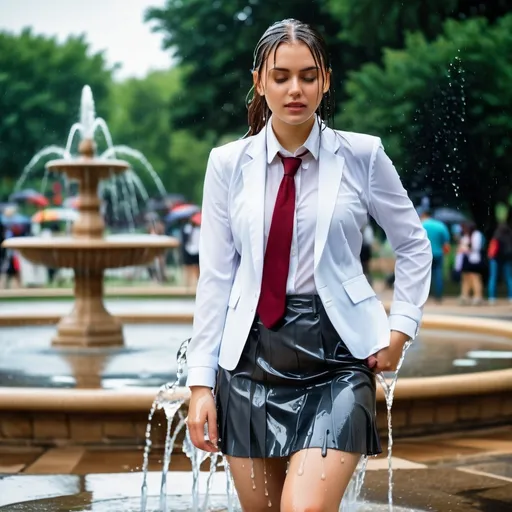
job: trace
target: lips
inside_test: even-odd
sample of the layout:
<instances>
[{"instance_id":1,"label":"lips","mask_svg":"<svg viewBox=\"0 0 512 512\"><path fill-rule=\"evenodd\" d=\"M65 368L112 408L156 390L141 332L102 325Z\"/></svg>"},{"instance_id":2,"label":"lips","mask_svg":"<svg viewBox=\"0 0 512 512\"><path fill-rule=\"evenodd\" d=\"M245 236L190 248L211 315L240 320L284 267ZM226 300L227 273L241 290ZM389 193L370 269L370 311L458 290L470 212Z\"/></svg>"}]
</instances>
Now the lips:
<instances>
[{"instance_id":1,"label":"lips","mask_svg":"<svg viewBox=\"0 0 512 512\"><path fill-rule=\"evenodd\" d=\"M286 104L285 107L290 108L305 108L306 106L306 105L301 103L297 103L293 102L293 103Z\"/></svg>"}]
</instances>

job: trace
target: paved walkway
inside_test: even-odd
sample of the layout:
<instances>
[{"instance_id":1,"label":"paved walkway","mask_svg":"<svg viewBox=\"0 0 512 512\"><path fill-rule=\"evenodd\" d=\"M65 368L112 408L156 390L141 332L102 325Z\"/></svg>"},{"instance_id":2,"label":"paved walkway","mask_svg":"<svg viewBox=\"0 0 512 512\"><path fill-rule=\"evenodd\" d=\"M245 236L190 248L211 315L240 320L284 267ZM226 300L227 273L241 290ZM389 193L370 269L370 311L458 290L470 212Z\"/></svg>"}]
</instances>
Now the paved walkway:
<instances>
[{"instance_id":1,"label":"paved walkway","mask_svg":"<svg viewBox=\"0 0 512 512\"><path fill-rule=\"evenodd\" d=\"M401 439L396 442L393 451L395 504L440 512L503 512L512 510L512 426L434 437ZM0 477L0 506L20 500L36 499L46 495L58 496L78 492L80 486L71 490L63 485L72 477L56 477L60 475L94 476L87 485L88 491L103 489L108 486L127 489L124 496L138 495L141 482L141 471L142 447L69 446L48 449L26 447L2 446L0 450L0 470L7 478ZM386 449L384 445L384 454L369 461L364 494L367 500L385 502L387 498L387 470ZM163 455L161 450L152 450L149 460L149 470L154 473L150 480L158 481ZM172 457L171 471L191 471L190 463L183 455L177 454ZM170 473L168 486L175 490L177 481L184 476L180 473ZM207 472L209 462L204 462L202 470ZM187 492L178 486L180 492ZM153 492L159 487L153 486Z\"/></svg>"}]
</instances>

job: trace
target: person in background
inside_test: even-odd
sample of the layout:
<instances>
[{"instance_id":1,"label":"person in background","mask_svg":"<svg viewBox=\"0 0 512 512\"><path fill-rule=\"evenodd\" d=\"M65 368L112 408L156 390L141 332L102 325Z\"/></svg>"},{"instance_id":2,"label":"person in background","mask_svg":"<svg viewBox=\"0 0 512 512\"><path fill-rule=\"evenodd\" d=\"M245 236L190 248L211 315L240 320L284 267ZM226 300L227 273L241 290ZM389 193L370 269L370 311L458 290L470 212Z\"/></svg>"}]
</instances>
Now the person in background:
<instances>
[{"instance_id":1,"label":"person in background","mask_svg":"<svg viewBox=\"0 0 512 512\"><path fill-rule=\"evenodd\" d=\"M512 229L507 222L501 222L496 229L489 244L488 252L489 264L488 297L489 304L493 304L496 300L496 290L498 278L501 272L505 279L507 290L508 300L512 303Z\"/></svg>"},{"instance_id":2,"label":"person in background","mask_svg":"<svg viewBox=\"0 0 512 512\"><path fill-rule=\"evenodd\" d=\"M19 260L16 253L11 249L5 249L3 253L2 262L0 269L0 288L6 288L10 286L10 282L14 280L18 288L21 286L20 271ZM2 242L12 237L21 235L22 231L21 227L16 225L9 221L16 213L16 209L13 207L9 207L4 210L3 218L4 216L3 238Z\"/></svg>"},{"instance_id":3,"label":"person in background","mask_svg":"<svg viewBox=\"0 0 512 512\"><path fill-rule=\"evenodd\" d=\"M199 253L200 225L192 218L183 226L183 262L185 274L185 286L188 290L196 287L199 277Z\"/></svg>"},{"instance_id":4,"label":"person in background","mask_svg":"<svg viewBox=\"0 0 512 512\"><path fill-rule=\"evenodd\" d=\"M484 244L483 234L477 229L475 224L471 222L467 222L462 225L462 236L459 243L458 253L462 255L461 280L461 294L459 300L461 305L469 304L471 293L473 298L472 305L481 305L483 302L483 283L484 263L482 255Z\"/></svg>"},{"instance_id":5,"label":"person in background","mask_svg":"<svg viewBox=\"0 0 512 512\"><path fill-rule=\"evenodd\" d=\"M432 265L432 282L434 286L434 293L436 301L440 302L443 298L444 286L444 256L450 252L450 234L446 225L442 222L436 219L432 218L430 210L426 209L422 212L421 217L423 226L431 243L433 260Z\"/></svg>"}]
</instances>

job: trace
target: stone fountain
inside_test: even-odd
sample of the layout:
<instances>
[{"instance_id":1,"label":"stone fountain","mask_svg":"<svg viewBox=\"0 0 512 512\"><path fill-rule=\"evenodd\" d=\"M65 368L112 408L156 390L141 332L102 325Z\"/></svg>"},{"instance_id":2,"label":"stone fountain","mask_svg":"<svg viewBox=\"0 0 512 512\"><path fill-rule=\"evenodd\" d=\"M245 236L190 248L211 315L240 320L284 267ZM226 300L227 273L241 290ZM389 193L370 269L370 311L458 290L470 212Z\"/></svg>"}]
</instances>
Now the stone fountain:
<instances>
[{"instance_id":1,"label":"stone fountain","mask_svg":"<svg viewBox=\"0 0 512 512\"><path fill-rule=\"evenodd\" d=\"M74 270L74 305L72 311L61 319L58 325L57 333L52 342L54 346L83 347L107 347L122 346L124 342L121 322L106 310L103 300L103 274L106 269L148 264L164 251L179 245L177 240L168 236L146 235L105 237L104 232L105 226L100 211L99 185L101 181L118 175L130 169L126 161L109 158L95 157L96 145L93 137L95 122L94 105L90 89L86 86L82 92L81 119L77 130L82 136L78 149L79 156L49 161L46 166L48 171L62 173L79 184L78 201L79 216L73 225L72 236L48 238L28 237L11 238L3 243L4 247L18 251L31 262L53 268L70 268Z\"/></svg>"}]
</instances>

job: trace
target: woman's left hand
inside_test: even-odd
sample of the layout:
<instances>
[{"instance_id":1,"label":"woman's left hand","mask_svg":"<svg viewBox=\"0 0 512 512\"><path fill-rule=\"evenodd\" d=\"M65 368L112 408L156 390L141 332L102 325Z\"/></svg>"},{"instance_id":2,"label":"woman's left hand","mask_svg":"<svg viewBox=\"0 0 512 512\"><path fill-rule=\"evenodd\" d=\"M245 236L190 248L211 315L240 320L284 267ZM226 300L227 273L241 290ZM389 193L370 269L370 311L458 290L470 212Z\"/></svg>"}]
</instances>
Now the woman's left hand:
<instances>
[{"instance_id":1,"label":"woman's left hand","mask_svg":"<svg viewBox=\"0 0 512 512\"><path fill-rule=\"evenodd\" d=\"M368 366L376 373L387 371L396 371L398 364L403 352L404 345L410 338L406 335L398 331L392 331L389 346L379 351L367 359Z\"/></svg>"}]
</instances>

